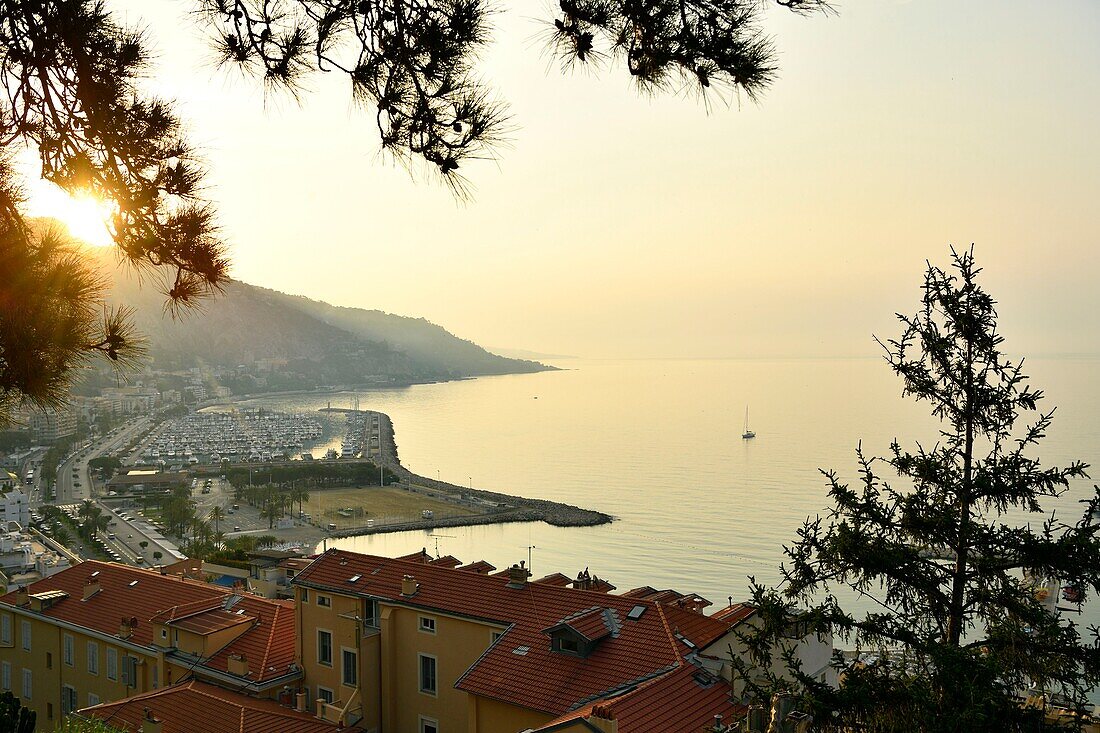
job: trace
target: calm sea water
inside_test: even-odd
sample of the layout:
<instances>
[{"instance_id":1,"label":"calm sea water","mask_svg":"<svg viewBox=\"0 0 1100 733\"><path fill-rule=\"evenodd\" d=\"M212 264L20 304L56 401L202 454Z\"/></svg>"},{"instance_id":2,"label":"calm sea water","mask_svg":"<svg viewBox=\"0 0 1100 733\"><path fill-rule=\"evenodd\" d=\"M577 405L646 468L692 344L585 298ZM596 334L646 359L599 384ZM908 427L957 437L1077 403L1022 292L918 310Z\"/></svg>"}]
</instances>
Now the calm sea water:
<instances>
[{"instance_id":1,"label":"calm sea water","mask_svg":"<svg viewBox=\"0 0 1100 733\"><path fill-rule=\"evenodd\" d=\"M341 539L334 545L382 555L403 554L424 547L468 561L485 559L501 568L530 555L536 576L558 571L572 576L585 567L624 590L642 585L698 592L718 604L747 596L747 576L775 582L784 544L792 541L802 520L825 510L825 482L818 469L834 468L846 479L856 479L855 449L860 442L868 453L885 454L892 439L933 441L938 428L923 405L900 397L900 383L881 360L761 360L561 361L564 371L489 378L380 391L259 399L251 404L308 412L327 405L348 406L355 395L364 409L382 410L393 417L401 461L413 471L459 484L562 501L611 513L618 521L603 527L561 529L539 523L486 526ZM1100 359L1029 359L1028 372L1058 410L1056 423L1039 454L1050 465L1075 458L1100 463L1100 390L1096 381ZM1051 506L1068 515L1080 511L1077 501L1090 493L1093 482L1085 480ZM742 440L746 406L756 440Z\"/></svg>"}]
</instances>

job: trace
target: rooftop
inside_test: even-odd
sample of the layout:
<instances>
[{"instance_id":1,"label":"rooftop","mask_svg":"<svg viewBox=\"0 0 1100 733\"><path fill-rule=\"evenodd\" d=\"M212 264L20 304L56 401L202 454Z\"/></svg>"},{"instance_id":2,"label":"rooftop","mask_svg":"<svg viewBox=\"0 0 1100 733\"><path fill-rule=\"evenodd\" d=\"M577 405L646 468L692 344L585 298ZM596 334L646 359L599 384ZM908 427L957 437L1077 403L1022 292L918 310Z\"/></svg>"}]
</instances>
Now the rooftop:
<instances>
[{"instance_id":1,"label":"rooftop","mask_svg":"<svg viewBox=\"0 0 1100 733\"><path fill-rule=\"evenodd\" d=\"M163 733L316 733L341 733L350 729L324 722L308 714L285 707L270 699L254 698L195 680L191 680L176 685L137 695L116 702L103 704L78 711L84 717L109 721L110 726L132 733L140 731L147 710L163 722Z\"/></svg>"},{"instance_id":2,"label":"rooftop","mask_svg":"<svg viewBox=\"0 0 1100 733\"><path fill-rule=\"evenodd\" d=\"M677 605L555 585L528 582L519 587L510 587L507 574L484 575L426 563L419 552L407 560L365 555L333 549L322 555L296 577L295 583L339 593L372 597L411 607L431 609L508 626L507 632L470 667L454 686L467 692L558 715L672 671L684 662L685 656L723 636L732 624ZM546 630L566 623L598 643L586 658L553 651ZM402 596L402 577L413 576L419 586L415 595Z\"/></svg>"},{"instance_id":3,"label":"rooftop","mask_svg":"<svg viewBox=\"0 0 1100 733\"><path fill-rule=\"evenodd\" d=\"M148 647L153 645L154 623L164 623L202 634L236 625L229 617L234 616L251 622L252 626L203 663L203 667L228 674L228 655L244 653L250 661L249 682L260 683L288 674L295 659L296 632L293 603L235 594L225 588L173 575L112 563L86 561L27 586L27 593L34 595L52 591L64 591L69 596L36 613L110 636L120 636L120 622L135 620L128 642ZM99 591L84 600L85 584L90 581L99 583ZM15 606L17 590L0 597L0 603Z\"/></svg>"}]
</instances>

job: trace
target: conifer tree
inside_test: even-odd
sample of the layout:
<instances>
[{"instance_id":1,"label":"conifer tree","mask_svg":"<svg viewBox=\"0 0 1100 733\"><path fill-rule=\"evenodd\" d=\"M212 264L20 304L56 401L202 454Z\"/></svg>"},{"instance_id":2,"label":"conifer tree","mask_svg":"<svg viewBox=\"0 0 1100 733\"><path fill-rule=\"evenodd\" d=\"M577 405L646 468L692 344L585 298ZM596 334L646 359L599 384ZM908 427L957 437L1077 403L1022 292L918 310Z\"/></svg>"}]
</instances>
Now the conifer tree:
<instances>
[{"instance_id":1,"label":"conifer tree","mask_svg":"<svg viewBox=\"0 0 1100 733\"><path fill-rule=\"evenodd\" d=\"M1100 681L1100 656L1096 628L1082 629L1073 614L1054 610L1060 585L1083 598L1100 591L1100 549L1097 495L1086 501L1081 517L1063 517L1042 504L1067 492L1071 480L1085 477L1087 466L1079 461L1060 468L1043 467L1035 453L1052 424L1054 410L1040 410L1043 393L1030 387L1021 361L1013 361L1003 353L995 301L982 289L972 250L953 253L952 268L927 267L921 309L913 316L898 315L902 335L881 343L890 367L903 383L903 395L925 403L941 425L935 445L893 443L886 457L869 457L857 450L860 480L854 487L825 470L831 506L826 516L807 520L786 553L780 586L771 588L753 582L753 595L764 623L743 635L753 664L737 664L750 696L765 697L789 682L766 668L785 667L824 729L884 731L1033 731L1043 718L1041 707L1020 705L1024 697L1049 702L1057 696L1079 714L1090 708L1087 695ZM806 676L786 638L793 624L805 631L833 634L834 644L870 653L869 661L853 665L839 656L834 660L843 682L837 690ZM836 591L858 594L862 611L845 608Z\"/></svg>"}]
</instances>

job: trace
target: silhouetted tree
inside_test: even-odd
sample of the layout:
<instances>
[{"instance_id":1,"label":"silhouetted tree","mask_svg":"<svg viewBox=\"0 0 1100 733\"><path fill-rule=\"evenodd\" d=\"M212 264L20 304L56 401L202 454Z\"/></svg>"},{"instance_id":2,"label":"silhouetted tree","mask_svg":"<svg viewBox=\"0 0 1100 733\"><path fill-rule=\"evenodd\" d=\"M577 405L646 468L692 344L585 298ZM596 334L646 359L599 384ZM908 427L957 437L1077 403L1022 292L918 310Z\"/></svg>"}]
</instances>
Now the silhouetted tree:
<instances>
[{"instance_id":1,"label":"silhouetted tree","mask_svg":"<svg viewBox=\"0 0 1100 733\"><path fill-rule=\"evenodd\" d=\"M1044 468L1033 453L1050 426L1054 411L1038 411L1042 393L1029 388L1021 364L1004 356L994 300L980 287L972 251L953 253L953 268L946 270L929 265L924 282L922 310L912 317L899 315L903 334L883 344L890 367L903 381L903 394L927 403L942 425L937 443L904 448L895 440L887 457L870 459L858 450L861 484L853 489L831 471L826 472L832 506L826 518L808 520L789 549L778 590L754 584L754 599L766 624L744 636L757 669L740 665L751 695L765 696L785 683L766 671L793 625L804 631L830 632L858 649L876 653L874 663L844 666L844 682L837 691L807 676L790 653L781 654L820 720L838 730L913 731L1028 731L1042 714L1019 705L1017 694L1059 695L1080 712L1089 707L1087 695L1100 681L1100 653L1094 628L1085 640L1076 623L1053 608L1061 584L1082 595L1100 590L1100 545L1096 512L1100 507L1100 492L1091 497L1081 518L1070 524L1043 509L1040 502L1064 494L1071 479L1085 476L1086 465L1077 461L1064 468ZM835 588L853 589L871 609L858 614L843 608ZM898 478L896 485L882 475L886 468ZM1023 413L1035 414L1030 424L1022 424Z\"/></svg>"},{"instance_id":2,"label":"silhouetted tree","mask_svg":"<svg viewBox=\"0 0 1100 733\"><path fill-rule=\"evenodd\" d=\"M116 205L109 228L124 260L154 275L173 314L224 285L229 267L209 204L200 197L203 174L171 105L140 90L135 81L148 71L148 44L143 32L117 25L101 0L0 0L0 72L5 90L0 105L0 223L0 421L20 400L44 407L60 404L73 371L97 354L120 366L141 354L127 311L106 309L100 276L65 248L56 232L33 232L22 216L22 198L10 164L10 151L25 145L37 149L43 177L70 193L84 192ZM401 160L425 160L459 193L465 188L457 169L465 159L491 156L507 125L506 109L477 79L474 63L490 37L491 8L481 0L194 0L198 17L211 28L223 60L260 73L267 85L300 93L302 79L313 70L347 74L354 102L374 107L382 148ZM724 88L754 97L775 78L775 50L761 26L762 0L562 0L548 29L551 45L568 64L619 58L645 91L688 84L702 91ZM825 0L774 0L796 13L826 10Z\"/></svg>"}]
</instances>

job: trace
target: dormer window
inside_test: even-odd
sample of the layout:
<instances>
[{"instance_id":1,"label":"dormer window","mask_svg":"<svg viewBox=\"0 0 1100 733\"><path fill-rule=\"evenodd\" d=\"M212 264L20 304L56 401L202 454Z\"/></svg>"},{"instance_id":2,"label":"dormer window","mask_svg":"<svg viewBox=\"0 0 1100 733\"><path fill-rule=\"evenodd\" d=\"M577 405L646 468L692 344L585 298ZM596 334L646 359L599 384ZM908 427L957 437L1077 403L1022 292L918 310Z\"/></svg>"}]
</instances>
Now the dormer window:
<instances>
[{"instance_id":1,"label":"dormer window","mask_svg":"<svg viewBox=\"0 0 1100 733\"><path fill-rule=\"evenodd\" d=\"M555 638L554 641L557 647L556 651L566 652L576 654L580 654L580 645L576 639L563 635Z\"/></svg>"}]
</instances>

